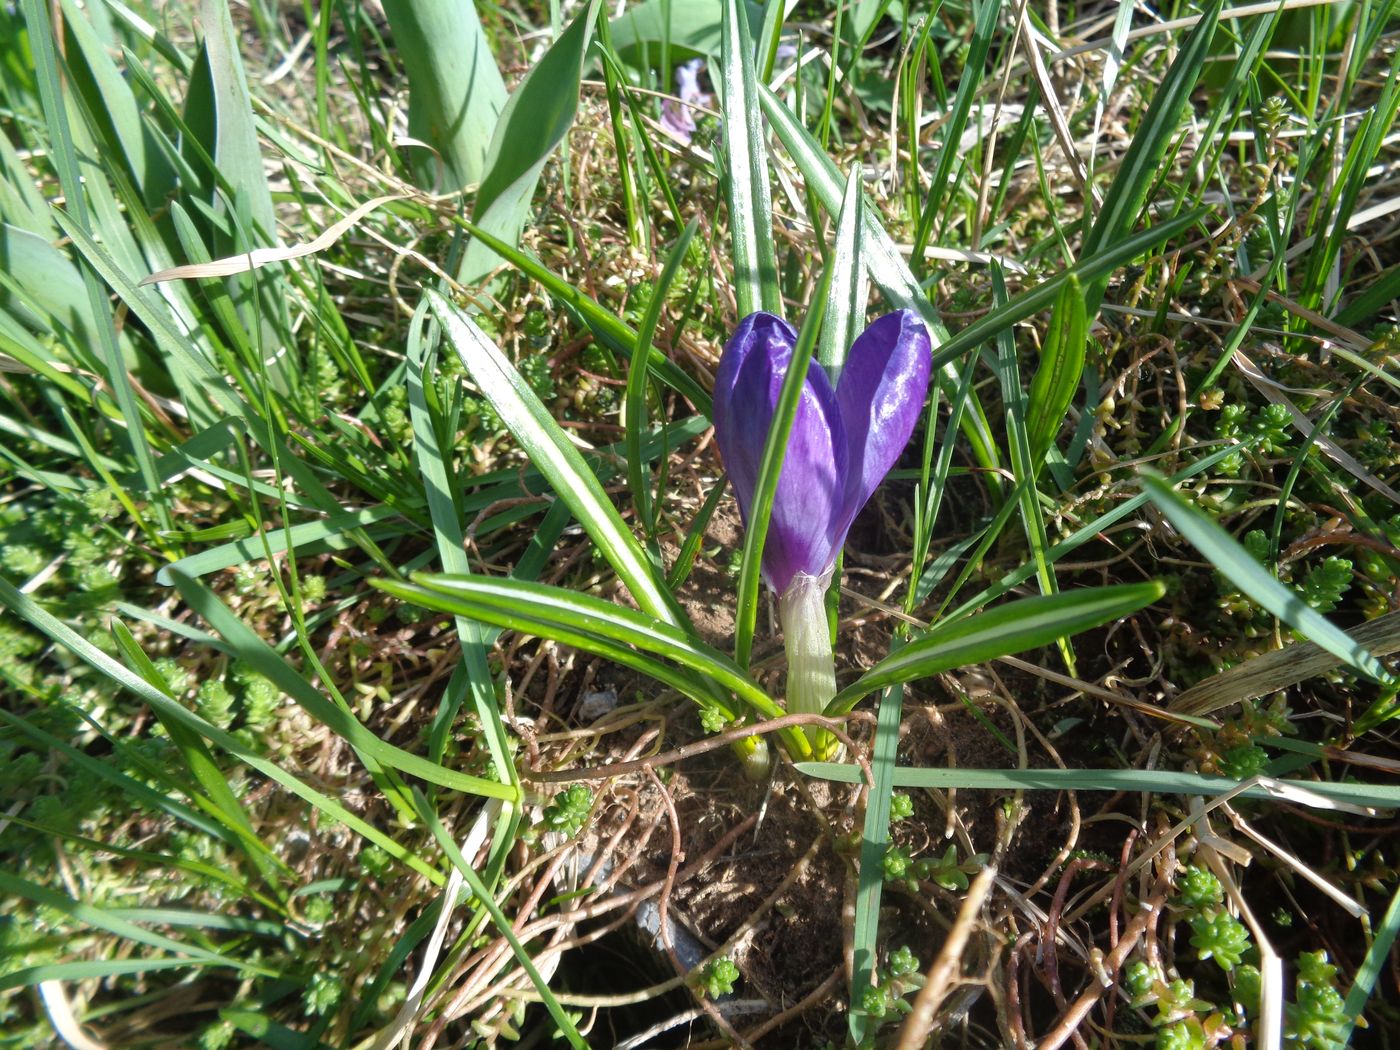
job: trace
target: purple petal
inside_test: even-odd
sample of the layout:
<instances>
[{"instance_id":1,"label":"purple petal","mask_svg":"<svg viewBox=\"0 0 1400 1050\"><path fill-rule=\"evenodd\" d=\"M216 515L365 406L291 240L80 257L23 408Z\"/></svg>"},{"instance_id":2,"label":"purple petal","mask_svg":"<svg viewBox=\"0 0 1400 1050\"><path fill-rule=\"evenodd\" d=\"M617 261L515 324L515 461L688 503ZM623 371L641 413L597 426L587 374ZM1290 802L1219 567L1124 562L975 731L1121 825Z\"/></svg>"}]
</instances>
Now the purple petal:
<instances>
[{"instance_id":1,"label":"purple petal","mask_svg":"<svg viewBox=\"0 0 1400 1050\"><path fill-rule=\"evenodd\" d=\"M879 318L856 339L849 353L835 393L847 443L847 466L840 518L836 521L835 542L838 551L853 520L905 449L921 412L927 391L931 364L931 341L925 325L914 311L906 309Z\"/></svg>"},{"instance_id":2,"label":"purple petal","mask_svg":"<svg viewBox=\"0 0 1400 1050\"><path fill-rule=\"evenodd\" d=\"M683 101L704 104L709 101L709 96L700 88L699 75L705 64L704 59L696 58L678 65L675 70L675 79L678 97Z\"/></svg>"},{"instance_id":3,"label":"purple petal","mask_svg":"<svg viewBox=\"0 0 1400 1050\"><path fill-rule=\"evenodd\" d=\"M838 546L833 528L843 510L846 444L836 399L821 365L812 362L800 397L777 488L763 556L763 574L770 587L781 595L798 571L817 576L832 565ZM725 348L716 378L713 415L717 439L744 518L748 522L764 445L797 338L794 328L773 314L755 313L742 321Z\"/></svg>"},{"instance_id":4,"label":"purple petal","mask_svg":"<svg viewBox=\"0 0 1400 1050\"><path fill-rule=\"evenodd\" d=\"M663 100L661 107L660 125L665 132L673 138L687 145L691 142L696 126L689 108L670 98Z\"/></svg>"}]
</instances>

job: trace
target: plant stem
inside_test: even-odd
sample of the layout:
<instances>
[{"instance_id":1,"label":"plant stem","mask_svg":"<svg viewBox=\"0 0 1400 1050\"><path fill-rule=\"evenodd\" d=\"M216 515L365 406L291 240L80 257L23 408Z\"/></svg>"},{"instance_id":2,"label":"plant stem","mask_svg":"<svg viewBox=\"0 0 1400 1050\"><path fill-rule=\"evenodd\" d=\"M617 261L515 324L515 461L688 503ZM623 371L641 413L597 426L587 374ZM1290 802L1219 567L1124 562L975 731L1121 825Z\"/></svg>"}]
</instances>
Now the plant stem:
<instances>
[{"instance_id":1,"label":"plant stem","mask_svg":"<svg viewBox=\"0 0 1400 1050\"><path fill-rule=\"evenodd\" d=\"M791 713L823 713L836 692L833 651L825 604L825 596L833 574L830 569L819 576L797 573L778 602L788 663L786 708ZM828 758L834 753L837 741L828 731L812 728L805 731L818 758Z\"/></svg>"}]
</instances>

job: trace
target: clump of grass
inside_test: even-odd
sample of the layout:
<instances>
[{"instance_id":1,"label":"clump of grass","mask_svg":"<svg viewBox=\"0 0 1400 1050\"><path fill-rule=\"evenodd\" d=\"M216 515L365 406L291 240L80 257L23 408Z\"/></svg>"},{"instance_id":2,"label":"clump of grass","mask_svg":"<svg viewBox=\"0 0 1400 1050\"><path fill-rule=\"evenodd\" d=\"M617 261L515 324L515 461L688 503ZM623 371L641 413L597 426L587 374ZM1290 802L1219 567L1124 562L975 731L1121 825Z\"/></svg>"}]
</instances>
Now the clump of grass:
<instances>
[{"instance_id":1,"label":"clump of grass","mask_svg":"<svg viewBox=\"0 0 1400 1050\"><path fill-rule=\"evenodd\" d=\"M1381 975L1400 924L1395 863L1380 817L1392 810L1395 579L1400 569L1388 136L1399 100L1388 9L1330 6L1239 17L1214 3L1168 24L980 4L890 17L868 4L746 26L740 4L718 4L712 23L667 4L639 5L605 31L579 6L502 8L481 23L512 88L596 30L597 74L550 88L578 104L568 136L541 118L504 216L472 196L427 197L402 128L396 39L371 11L326 7L303 24L259 2L224 23L225 5L82 8L29 1L0 13L0 366L0 797L0 1046L42 1045L79 1029L105 1045L501 1045L516 1040L606 1044L695 1024L720 1043L924 1045L1346 1046L1355 1025L1394 1026ZM875 306L916 308L935 335L936 381L913 448L853 533L830 609L841 677L826 716L849 761L818 764L790 719L757 577L761 540L743 538L708 437L708 381L733 322L759 305L798 318L827 311L814 351L825 363ZM690 52L705 53L718 109L688 146L658 133L656 95ZM153 272L311 240L375 197L386 198L311 257L143 286ZM650 975L589 982L643 903L656 908ZM766 726L772 785L750 787L738 771ZM496 273L463 287L464 257Z\"/></svg>"}]
</instances>

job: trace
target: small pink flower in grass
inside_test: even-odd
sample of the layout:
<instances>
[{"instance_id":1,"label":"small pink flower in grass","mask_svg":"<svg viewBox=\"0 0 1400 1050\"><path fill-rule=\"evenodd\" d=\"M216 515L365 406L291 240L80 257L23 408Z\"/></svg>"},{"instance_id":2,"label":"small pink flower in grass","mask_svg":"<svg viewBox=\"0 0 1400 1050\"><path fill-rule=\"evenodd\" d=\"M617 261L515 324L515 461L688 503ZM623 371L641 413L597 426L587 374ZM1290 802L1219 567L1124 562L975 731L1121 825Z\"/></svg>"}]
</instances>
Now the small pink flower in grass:
<instances>
[{"instance_id":1,"label":"small pink flower in grass","mask_svg":"<svg viewBox=\"0 0 1400 1050\"><path fill-rule=\"evenodd\" d=\"M696 105L708 105L711 99L700 87L699 76L706 62L700 58L695 58L675 67L675 79L678 99L668 98L662 102L660 123L663 129L672 137L685 144L689 144L696 128L696 122L692 107Z\"/></svg>"},{"instance_id":2,"label":"small pink flower in grass","mask_svg":"<svg viewBox=\"0 0 1400 1050\"><path fill-rule=\"evenodd\" d=\"M819 713L834 694L834 668L823 598L852 522L906 447L923 407L931 366L931 340L918 314L906 309L877 319L855 340L835 384L817 361L810 363L784 456L763 553L763 578L778 596L789 660L788 710ZM778 316L760 312L744 318L724 349L716 379L713 418L717 439L745 521L749 520L763 449L798 334Z\"/></svg>"}]
</instances>

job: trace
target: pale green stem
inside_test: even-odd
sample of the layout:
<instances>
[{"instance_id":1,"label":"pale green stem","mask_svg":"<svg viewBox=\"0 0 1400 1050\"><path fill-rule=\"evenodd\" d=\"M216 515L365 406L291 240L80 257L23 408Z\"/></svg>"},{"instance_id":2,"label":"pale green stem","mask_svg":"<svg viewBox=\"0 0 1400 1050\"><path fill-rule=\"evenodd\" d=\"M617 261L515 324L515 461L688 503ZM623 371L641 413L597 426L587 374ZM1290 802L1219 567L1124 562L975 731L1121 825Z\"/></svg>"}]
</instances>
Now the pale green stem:
<instances>
[{"instance_id":1,"label":"pale green stem","mask_svg":"<svg viewBox=\"0 0 1400 1050\"><path fill-rule=\"evenodd\" d=\"M836 692L834 660L825 600L832 574L830 570L819 576L797 573L779 600L779 610L788 662L786 708L791 713L823 713ZM831 733L810 727L805 731L818 758L825 758L834 752L836 743Z\"/></svg>"}]
</instances>

